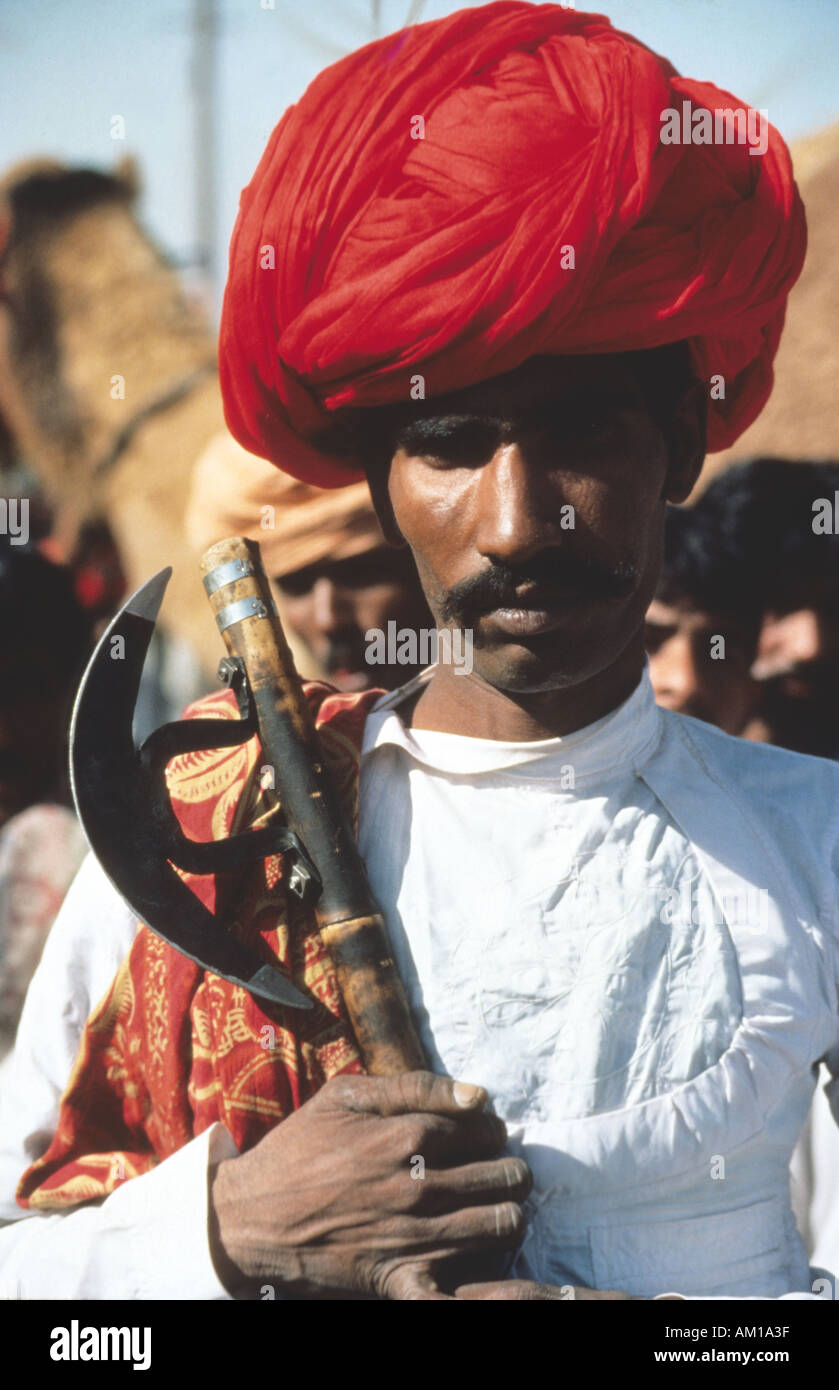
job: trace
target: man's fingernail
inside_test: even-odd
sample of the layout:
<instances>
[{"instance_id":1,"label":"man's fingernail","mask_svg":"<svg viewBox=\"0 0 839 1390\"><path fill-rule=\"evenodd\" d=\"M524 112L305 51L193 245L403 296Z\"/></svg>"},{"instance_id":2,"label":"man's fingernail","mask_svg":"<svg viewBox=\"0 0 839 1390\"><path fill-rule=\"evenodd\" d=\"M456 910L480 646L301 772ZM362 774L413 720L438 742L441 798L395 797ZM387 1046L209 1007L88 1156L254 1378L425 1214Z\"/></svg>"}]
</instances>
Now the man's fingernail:
<instances>
[{"instance_id":1,"label":"man's fingernail","mask_svg":"<svg viewBox=\"0 0 839 1390\"><path fill-rule=\"evenodd\" d=\"M455 1081L453 1089L453 1093L455 1101L458 1105L465 1108L475 1105L483 1093L483 1088L472 1084Z\"/></svg>"}]
</instances>

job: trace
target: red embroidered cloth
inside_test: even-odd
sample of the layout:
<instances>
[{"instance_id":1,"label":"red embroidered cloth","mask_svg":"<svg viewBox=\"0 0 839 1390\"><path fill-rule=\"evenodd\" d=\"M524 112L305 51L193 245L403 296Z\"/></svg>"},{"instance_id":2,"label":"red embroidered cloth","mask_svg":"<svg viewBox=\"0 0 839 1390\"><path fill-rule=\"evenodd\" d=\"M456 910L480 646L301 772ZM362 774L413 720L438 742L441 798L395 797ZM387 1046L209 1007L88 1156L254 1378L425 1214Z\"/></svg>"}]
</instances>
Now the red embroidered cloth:
<instances>
[{"instance_id":1,"label":"red embroidered cloth","mask_svg":"<svg viewBox=\"0 0 839 1390\"><path fill-rule=\"evenodd\" d=\"M64 1208L107 1195L123 1182L148 1170L218 1120L226 1125L241 1151L254 1145L263 1134L306 1101L330 1076L362 1069L332 971L311 914L285 895L282 856L273 856L225 880L182 875L210 911L234 910L245 940L268 961L280 961L291 976L316 995L325 1008L307 1014L258 1004L245 990L202 970L143 926L108 992L87 1022L74 1068L61 1102L59 1122L50 1147L23 1175L16 1195L20 1205L40 1209ZM199 840L219 839L264 822L273 812L259 784L260 745L255 738L243 746L180 756L168 766L167 779L173 806L186 835ZM354 825L359 755L366 713L382 691L340 696L324 685L306 687L329 766ZM235 700L227 690L193 704L184 717L237 718Z\"/></svg>"}]
</instances>

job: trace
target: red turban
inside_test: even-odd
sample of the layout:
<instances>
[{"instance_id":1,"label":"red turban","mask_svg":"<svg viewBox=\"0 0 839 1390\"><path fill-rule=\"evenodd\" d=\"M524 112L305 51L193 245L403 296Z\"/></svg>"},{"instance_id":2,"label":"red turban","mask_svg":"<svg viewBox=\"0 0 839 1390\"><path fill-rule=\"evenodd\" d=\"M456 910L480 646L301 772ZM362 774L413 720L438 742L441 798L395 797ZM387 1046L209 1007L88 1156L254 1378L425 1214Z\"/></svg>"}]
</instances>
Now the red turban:
<instances>
[{"instance_id":1,"label":"red turban","mask_svg":"<svg viewBox=\"0 0 839 1390\"><path fill-rule=\"evenodd\" d=\"M664 113L749 108L713 85L681 78L670 64L603 18L554 5L502 1L408 29L356 51L322 72L278 124L242 201L232 240L219 346L227 425L242 445L304 480L330 487L356 480L361 473L310 444L337 410L411 399L411 377L421 374L430 398L514 369L533 354L619 353L689 339L696 373L709 383L709 450L725 448L753 421L768 397L788 293L801 270L806 242L805 220L786 145L772 127L764 154L744 143L663 143Z\"/></svg>"}]
</instances>

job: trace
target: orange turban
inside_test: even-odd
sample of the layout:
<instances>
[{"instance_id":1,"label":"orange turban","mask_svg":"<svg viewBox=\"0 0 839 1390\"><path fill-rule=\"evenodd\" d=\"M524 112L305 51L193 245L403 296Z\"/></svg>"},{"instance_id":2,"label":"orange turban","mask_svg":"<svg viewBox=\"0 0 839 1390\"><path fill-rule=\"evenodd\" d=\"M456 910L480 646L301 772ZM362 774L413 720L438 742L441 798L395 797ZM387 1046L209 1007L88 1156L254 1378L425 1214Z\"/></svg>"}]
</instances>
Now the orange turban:
<instances>
[{"instance_id":1,"label":"orange turban","mask_svg":"<svg viewBox=\"0 0 839 1390\"><path fill-rule=\"evenodd\" d=\"M242 199L232 240L220 338L221 378L228 426L241 443L297 477L334 487L361 476L354 464L320 451L313 442L337 410L411 399L412 379L421 374L428 398L465 387L515 368L530 356L618 352L689 340L695 373L718 389L709 393L709 449L725 448L750 424L768 398L787 296L803 265L806 223L785 143L770 127L764 154L744 143L666 143L662 138L666 112L691 112L749 108L713 85L682 78L669 63L603 18L554 5L502 1L414 27L366 46L323 71L280 122Z\"/></svg>"},{"instance_id":2,"label":"orange turban","mask_svg":"<svg viewBox=\"0 0 839 1390\"><path fill-rule=\"evenodd\" d=\"M215 435L195 464L185 516L185 532L190 543L199 554L217 541L237 534L258 541L267 572L275 580L317 563L338 561L364 554L386 544L377 521L366 482L356 483L338 492L314 488L280 472L273 465L242 449L228 434Z\"/></svg>"}]
</instances>

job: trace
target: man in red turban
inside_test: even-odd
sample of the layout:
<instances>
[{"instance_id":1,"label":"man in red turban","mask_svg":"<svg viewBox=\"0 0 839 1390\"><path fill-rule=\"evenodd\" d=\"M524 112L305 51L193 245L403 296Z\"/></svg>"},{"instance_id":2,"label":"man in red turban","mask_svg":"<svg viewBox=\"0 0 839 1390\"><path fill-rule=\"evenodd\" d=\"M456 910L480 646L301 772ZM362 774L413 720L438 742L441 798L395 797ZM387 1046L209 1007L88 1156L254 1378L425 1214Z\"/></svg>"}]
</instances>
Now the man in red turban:
<instances>
[{"instance_id":1,"label":"man in red turban","mask_svg":"<svg viewBox=\"0 0 839 1390\"><path fill-rule=\"evenodd\" d=\"M437 396L507 372L537 354L611 354L688 340L694 373L708 386L708 450L725 449L753 421L768 397L787 296L803 265L806 226L784 141L766 120L743 122L744 103L710 84L682 78L669 63L603 18L551 5L499 0L373 43L326 69L281 120L242 199L232 241L221 331L221 371L228 425L241 444L296 476L328 488L360 478L364 463L309 448L343 409ZM682 119L680 144L670 143L673 111L682 116L684 103L697 113L728 113L718 124L722 143L697 144L701 129Z\"/></svg>"},{"instance_id":2,"label":"man in red turban","mask_svg":"<svg viewBox=\"0 0 839 1390\"><path fill-rule=\"evenodd\" d=\"M51 1144L44 1144L43 1075L62 1072L43 1037L50 981L36 978L16 1057L16 1124L20 1206L55 1216L0 1234L9 1272L23 1278L65 1232L108 1239L78 1256L86 1274L53 1276L52 1291L189 1291L209 1298L256 1289L282 1297L533 1298L813 1296L814 1278L790 1213L787 1168L822 1058L839 1053L835 968L839 779L835 766L733 738L655 705L643 655L644 616L659 572L666 503L686 498L710 446L729 444L766 399L785 301L804 256L804 221L783 141L725 92L680 78L671 66L600 17L504 0L376 42L324 72L280 124L244 197L234 236L220 343L227 421L240 442L306 482L336 486L367 474L386 536L411 548L436 625L474 638L474 666L466 676L446 660L386 698L309 688L326 758L338 775L430 1067L401 1077L365 1077L314 919L286 899L284 865L269 859L246 881L192 884L207 903L234 904L243 932L321 1002L305 1019L268 1005L182 959L142 927L83 1035ZM233 753L176 759L168 771L172 801L188 835L220 838L277 810L253 782L260 755L254 742ZM55 955L72 979L85 937L85 894L78 891L64 914ZM92 866L86 873L99 933L115 938L120 920ZM236 717L228 695L208 702L216 717ZM38 1056L40 1109L25 1090ZM129 1265L124 1250L135 1228L143 1231Z\"/></svg>"}]
</instances>

